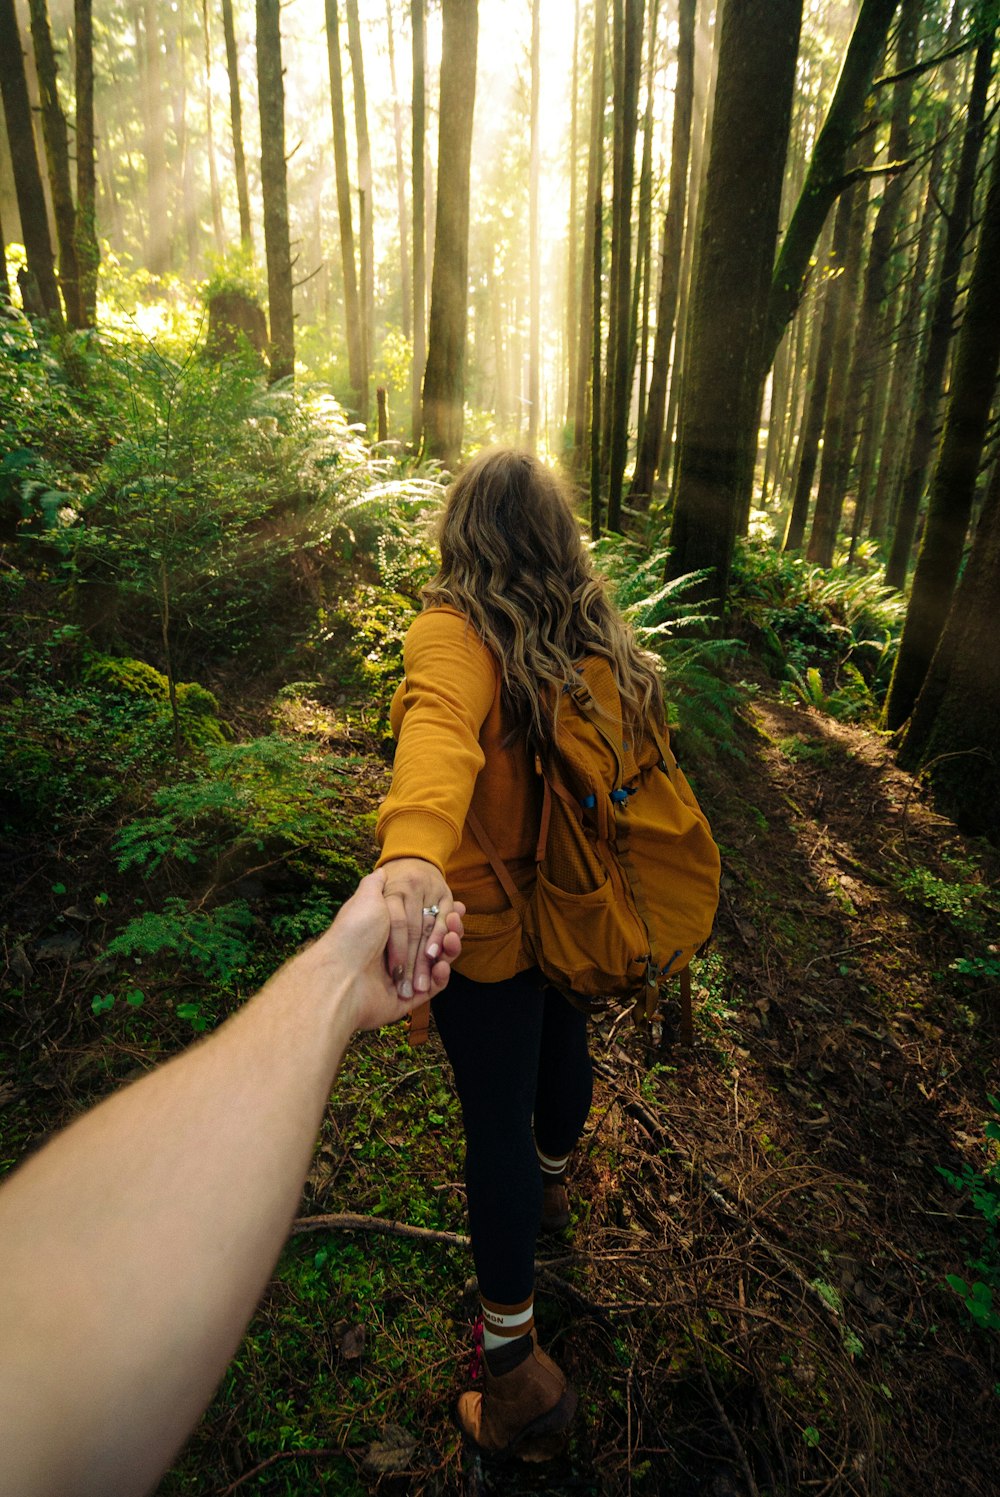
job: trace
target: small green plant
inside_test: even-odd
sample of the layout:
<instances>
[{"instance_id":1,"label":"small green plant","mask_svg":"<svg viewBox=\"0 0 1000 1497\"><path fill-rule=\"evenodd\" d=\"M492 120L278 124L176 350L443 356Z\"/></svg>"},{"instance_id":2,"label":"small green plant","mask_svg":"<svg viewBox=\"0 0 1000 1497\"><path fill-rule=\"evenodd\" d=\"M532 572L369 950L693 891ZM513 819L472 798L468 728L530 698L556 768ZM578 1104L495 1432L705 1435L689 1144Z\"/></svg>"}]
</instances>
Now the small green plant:
<instances>
[{"instance_id":1,"label":"small green plant","mask_svg":"<svg viewBox=\"0 0 1000 1497\"><path fill-rule=\"evenodd\" d=\"M236 900L210 911L192 910L178 897L166 899L161 912L147 911L132 920L107 946L108 957L130 959L137 965L167 953L173 955L181 965L198 972L210 981L225 984L232 980L249 962L252 948L249 933L255 919L245 901Z\"/></svg>"},{"instance_id":2,"label":"small green plant","mask_svg":"<svg viewBox=\"0 0 1000 1497\"><path fill-rule=\"evenodd\" d=\"M787 679L782 687L782 695L799 701L841 721L852 721L874 717L877 709L875 701L863 676L856 666L847 661L839 667L839 684L827 691L819 666L808 666L803 673L790 663L786 667Z\"/></svg>"},{"instance_id":3,"label":"small green plant","mask_svg":"<svg viewBox=\"0 0 1000 1497\"><path fill-rule=\"evenodd\" d=\"M921 865L913 866L896 879L896 888L908 900L933 915L944 918L958 931L975 935L984 929L984 889L976 879L977 870L973 864L960 860L951 860L951 867L963 876L958 880L950 880ZM956 963L956 970L962 970Z\"/></svg>"},{"instance_id":4,"label":"small green plant","mask_svg":"<svg viewBox=\"0 0 1000 1497\"><path fill-rule=\"evenodd\" d=\"M1000 1099L988 1093L988 1101L998 1117L983 1122L990 1157L982 1169L978 1171L966 1163L958 1174L940 1165L935 1167L954 1189L968 1193L973 1208L982 1218L985 1225L985 1238L982 1254L966 1263L974 1276L971 1283L959 1274L946 1275L946 1282L962 1300L972 1321L985 1331L1000 1332Z\"/></svg>"}]
</instances>

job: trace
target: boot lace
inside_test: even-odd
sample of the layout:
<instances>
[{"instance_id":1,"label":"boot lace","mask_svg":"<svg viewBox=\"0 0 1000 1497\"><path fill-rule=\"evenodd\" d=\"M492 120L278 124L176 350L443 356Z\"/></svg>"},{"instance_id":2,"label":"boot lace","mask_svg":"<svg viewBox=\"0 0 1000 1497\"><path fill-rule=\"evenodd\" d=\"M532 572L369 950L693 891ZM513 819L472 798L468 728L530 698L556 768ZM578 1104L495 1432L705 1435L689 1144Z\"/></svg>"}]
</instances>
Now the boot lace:
<instances>
[{"instance_id":1,"label":"boot lace","mask_svg":"<svg viewBox=\"0 0 1000 1497\"><path fill-rule=\"evenodd\" d=\"M481 1316L476 1319L473 1329L473 1345L468 1367L468 1373L470 1380L475 1381L479 1379L481 1375L484 1352L483 1347L484 1324Z\"/></svg>"}]
</instances>

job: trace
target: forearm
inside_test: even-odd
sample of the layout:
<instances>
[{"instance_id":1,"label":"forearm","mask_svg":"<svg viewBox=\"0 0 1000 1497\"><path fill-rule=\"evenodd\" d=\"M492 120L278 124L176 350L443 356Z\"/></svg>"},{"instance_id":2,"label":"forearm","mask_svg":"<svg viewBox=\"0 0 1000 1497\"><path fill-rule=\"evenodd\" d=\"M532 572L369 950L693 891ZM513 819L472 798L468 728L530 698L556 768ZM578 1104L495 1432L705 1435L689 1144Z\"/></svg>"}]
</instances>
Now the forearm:
<instances>
[{"instance_id":1,"label":"forearm","mask_svg":"<svg viewBox=\"0 0 1000 1497\"><path fill-rule=\"evenodd\" d=\"M347 981L322 942L283 968L251 1003L206 1042L102 1104L53 1141L0 1194L0 1417L8 1427L0 1433L0 1497L139 1493L151 1488L203 1408L236 1346L281 1248L294 1213L325 1103L353 1026Z\"/></svg>"}]
</instances>

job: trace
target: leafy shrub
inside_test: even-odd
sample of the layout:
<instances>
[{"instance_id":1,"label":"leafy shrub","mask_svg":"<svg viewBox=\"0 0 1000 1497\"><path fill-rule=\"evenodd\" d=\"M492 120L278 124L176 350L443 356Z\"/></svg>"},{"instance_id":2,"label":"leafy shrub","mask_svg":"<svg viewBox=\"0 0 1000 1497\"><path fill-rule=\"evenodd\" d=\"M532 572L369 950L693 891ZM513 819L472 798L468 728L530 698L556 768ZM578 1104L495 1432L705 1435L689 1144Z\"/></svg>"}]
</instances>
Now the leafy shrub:
<instances>
[{"instance_id":1,"label":"leafy shrub","mask_svg":"<svg viewBox=\"0 0 1000 1497\"><path fill-rule=\"evenodd\" d=\"M873 716L877 708L870 690L858 668L848 661L839 669L840 683L827 691L819 667L809 667L803 674L789 663L786 667L787 680L782 687L782 694L819 710L841 721L855 721Z\"/></svg>"}]
</instances>

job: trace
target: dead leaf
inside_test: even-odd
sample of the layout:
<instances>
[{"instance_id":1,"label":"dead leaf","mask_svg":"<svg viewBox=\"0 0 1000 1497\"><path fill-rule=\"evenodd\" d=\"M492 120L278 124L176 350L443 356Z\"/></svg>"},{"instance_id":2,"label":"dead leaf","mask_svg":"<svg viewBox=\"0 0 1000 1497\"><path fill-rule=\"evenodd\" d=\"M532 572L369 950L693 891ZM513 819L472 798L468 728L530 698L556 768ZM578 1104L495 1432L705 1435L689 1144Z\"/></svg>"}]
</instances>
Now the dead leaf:
<instances>
[{"instance_id":1,"label":"dead leaf","mask_svg":"<svg viewBox=\"0 0 1000 1497\"><path fill-rule=\"evenodd\" d=\"M348 1329L341 1340L340 1347L341 1356L346 1360L357 1360L361 1358L365 1345L365 1331L363 1326L357 1325Z\"/></svg>"},{"instance_id":2,"label":"dead leaf","mask_svg":"<svg viewBox=\"0 0 1000 1497\"><path fill-rule=\"evenodd\" d=\"M381 1438L371 1444L363 1460L363 1466L369 1471L378 1474L404 1470L410 1466L417 1442L407 1431L395 1424L386 1424L380 1432Z\"/></svg>"}]
</instances>

